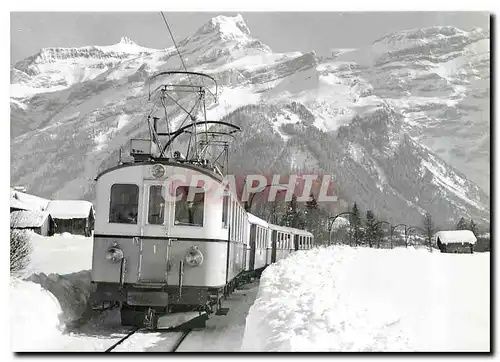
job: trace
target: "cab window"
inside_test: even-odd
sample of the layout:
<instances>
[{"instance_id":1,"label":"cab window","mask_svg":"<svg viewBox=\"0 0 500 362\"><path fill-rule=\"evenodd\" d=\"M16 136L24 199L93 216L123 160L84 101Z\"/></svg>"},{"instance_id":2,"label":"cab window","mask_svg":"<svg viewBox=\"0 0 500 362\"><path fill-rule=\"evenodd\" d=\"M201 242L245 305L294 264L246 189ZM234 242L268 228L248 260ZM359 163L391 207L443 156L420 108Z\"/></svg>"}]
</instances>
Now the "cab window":
<instances>
[{"instance_id":1,"label":"cab window","mask_svg":"<svg viewBox=\"0 0 500 362\"><path fill-rule=\"evenodd\" d=\"M137 185L133 184L115 184L111 186L110 197L110 201L109 222L112 223L137 224L139 189Z\"/></svg>"},{"instance_id":2,"label":"cab window","mask_svg":"<svg viewBox=\"0 0 500 362\"><path fill-rule=\"evenodd\" d=\"M164 218L165 200L163 196L163 186L157 185L152 185L149 189L149 197L148 220L148 224L163 224Z\"/></svg>"},{"instance_id":3,"label":"cab window","mask_svg":"<svg viewBox=\"0 0 500 362\"><path fill-rule=\"evenodd\" d=\"M177 225L203 226L204 212L204 190L200 188L185 186L181 186L176 189L175 215L174 224Z\"/></svg>"}]
</instances>

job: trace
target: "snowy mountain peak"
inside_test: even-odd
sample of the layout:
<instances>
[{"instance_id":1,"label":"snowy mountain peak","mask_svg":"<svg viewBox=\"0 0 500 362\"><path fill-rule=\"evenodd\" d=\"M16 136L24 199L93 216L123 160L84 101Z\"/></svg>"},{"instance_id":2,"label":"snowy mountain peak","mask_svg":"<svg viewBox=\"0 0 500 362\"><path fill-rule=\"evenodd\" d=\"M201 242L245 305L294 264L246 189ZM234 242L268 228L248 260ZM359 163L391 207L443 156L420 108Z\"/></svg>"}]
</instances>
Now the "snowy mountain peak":
<instances>
[{"instance_id":1,"label":"snowy mountain peak","mask_svg":"<svg viewBox=\"0 0 500 362\"><path fill-rule=\"evenodd\" d=\"M240 14L233 17L225 16L221 15L213 18L207 23L198 30L197 34L206 34L215 32L220 34L223 38L228 39L235 39L245 37L245 38L250 36L250 31L243 18Z\"/></svg>"},{"instance_id":2,"label":"snowy mountain peak","mask_svg":"<svg viewBox=\"0 0 500 362\"><path fill-rule=\"evenodd\" d=\"M136 43L129 38L127 37L121 37L121 38L118 44L136 45L138 44Z\"/></svg>"}]
</instances>

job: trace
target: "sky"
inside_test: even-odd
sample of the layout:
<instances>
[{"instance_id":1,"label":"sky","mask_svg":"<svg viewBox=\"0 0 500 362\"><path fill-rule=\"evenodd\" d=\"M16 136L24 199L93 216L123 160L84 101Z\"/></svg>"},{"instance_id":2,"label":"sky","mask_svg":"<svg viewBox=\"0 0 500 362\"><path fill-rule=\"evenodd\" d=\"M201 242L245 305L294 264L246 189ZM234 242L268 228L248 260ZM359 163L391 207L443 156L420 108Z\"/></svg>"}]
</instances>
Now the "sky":
<instances>
[{"instance_id":1,"label":"sky","mask_svg":"<svg viewBox=\"0 0 500 362\"><path fill-rule=\"evenodd\" d=\"M469 30L475 27L489 28L489 14L485 12L469 12L241 12L253 36L268 45L276 52L300 51L305 52L314 51L320 55L329 55L332 48L354 48L368 45L377 39L389 33L397 31L439 25L452 25L464 30ZM127 36L140 45L146 47L163 49L173 45L159 12L11 12L10 18L11 42L11 64L36 53L43 47L77 47L89 45L110 45L118 42L122 36ZM238 13L217 12L164 12L177 42L191 35L206 22L218 15L234 16Z\"/></svg>"}]
</instances>

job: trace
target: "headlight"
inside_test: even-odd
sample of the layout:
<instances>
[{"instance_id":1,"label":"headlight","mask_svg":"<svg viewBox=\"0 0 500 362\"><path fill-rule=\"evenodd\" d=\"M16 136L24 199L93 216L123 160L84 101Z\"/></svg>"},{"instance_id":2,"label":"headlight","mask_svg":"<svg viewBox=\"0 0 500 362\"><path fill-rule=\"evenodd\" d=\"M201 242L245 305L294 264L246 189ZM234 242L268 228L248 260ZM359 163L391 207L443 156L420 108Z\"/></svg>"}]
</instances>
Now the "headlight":
<instances>
[{"instance_id":1,"label":"headlight","mask_svg":"<svg viewBox=\"0 0 500 362\"><path fill-rule=\"evenodd\" d=\"M156 178L160 178L164 176L165 174L165 168L160 164L155 164L155 165L151 167L151 172L152 176Z\"/></svg>"},{"instance_id":2,"label":"headlight","mask_svg":"<svg viewBox=\"0 0 500 362\"><path fill-rule=\"evenodd\" d=\"M198 266L202 264L204 258L202 253L198 248L198 246L194 246L190 248L185 257L185 262L189 265L193 267L194 267Z\"/></svg>"},{"instance_id":3,"label":"headlight","mask_svg":"<svg viewBox=\"0 0 500 362\"><path fill-rule=\"evenodd\" d=\"M124 258L124 254L122 250L120 249L116 243L115 243L107 250L105 258L110 261L114 263L116 263L120 261Z\"/></svg>"}]
</instances>

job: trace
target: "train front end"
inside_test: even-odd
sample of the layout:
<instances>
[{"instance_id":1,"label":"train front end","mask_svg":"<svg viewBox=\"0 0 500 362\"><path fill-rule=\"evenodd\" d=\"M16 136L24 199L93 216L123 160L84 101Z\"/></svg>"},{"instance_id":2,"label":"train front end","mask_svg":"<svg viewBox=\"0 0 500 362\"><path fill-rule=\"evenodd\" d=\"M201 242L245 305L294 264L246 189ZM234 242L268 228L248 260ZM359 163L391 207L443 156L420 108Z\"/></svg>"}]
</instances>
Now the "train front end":
<instances>
[{"instance_id":1,"label":"train front end","mask_svg":"<svg viewBox=\"0 0 500 362\"><path fill-rule=\"evenodd\" d=\"M92 281L97 285L96 300L104 302L119 302L121 306L122 325L138 325L154 315L181 313L210 313L219 310L228 283L244 269L244 258L243 229L240 237L229 231L229 216L238 217L237 203L223 200L231 197L223 194L222 185L216 176L198 167L165 162L161 163L149 162L121 165L107 171L98 176L96 187L97 202L92 265Z\"/></svg>"}]
</instances>

